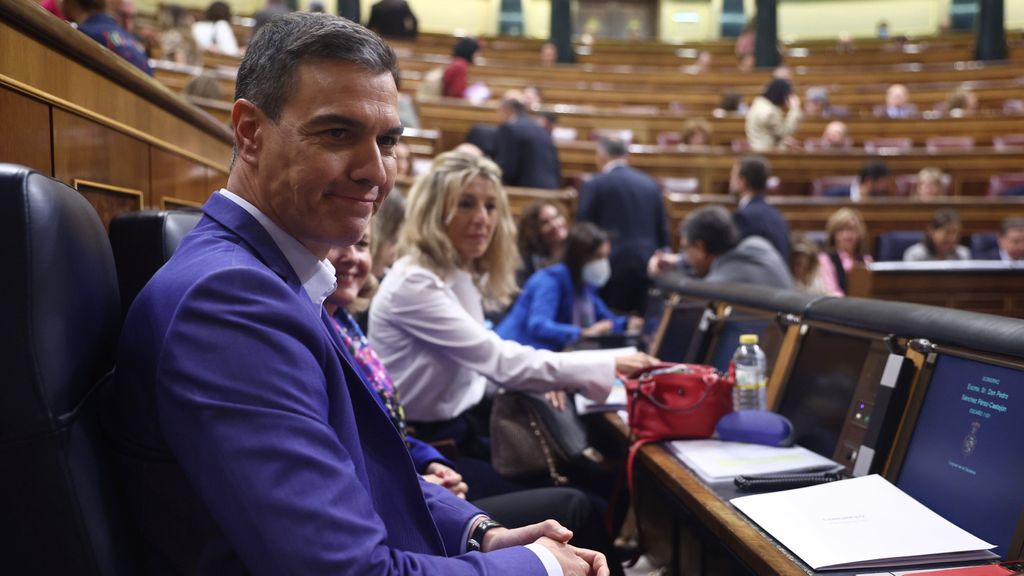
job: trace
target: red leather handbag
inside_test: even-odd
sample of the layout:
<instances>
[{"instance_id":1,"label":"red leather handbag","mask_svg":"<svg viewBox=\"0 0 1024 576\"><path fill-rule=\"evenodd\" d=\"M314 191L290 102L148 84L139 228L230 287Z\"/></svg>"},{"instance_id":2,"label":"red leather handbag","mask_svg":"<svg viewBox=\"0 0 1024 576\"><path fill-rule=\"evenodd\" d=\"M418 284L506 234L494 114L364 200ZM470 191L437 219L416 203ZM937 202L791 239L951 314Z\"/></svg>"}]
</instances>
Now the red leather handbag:
<instances>
[{"instance_id":1,"label":"red leather handbag","mask_svg":"<svg viewBox=\"0 0 1024 576\"><path fill-rule=\"evenodd\" d=\"M731 368L727 375L710 366L689 364L661 364L625 378L628 402L629 424L632 442L627 461L627 476L631 493L633 489L633 465L636 454L644 444L669 439L698 439L711 437L719 419L732 410L732 391L735 384L734 372Z\"/></svg>"},{"instance_id":2,"label":"red leather handbag","mask_svg":"<svg viewBox=\"0 0 1024 576\"><path fill-rule=\"evenodd\" d=\"M665 439L708 438L713 434L718 420L732 409L732 390L735 382L732 374L723 374L710 366L687 364L663 364L646 370L626 380L630 431L633 440L651 442Z\"/></svg>"}]
</instances>

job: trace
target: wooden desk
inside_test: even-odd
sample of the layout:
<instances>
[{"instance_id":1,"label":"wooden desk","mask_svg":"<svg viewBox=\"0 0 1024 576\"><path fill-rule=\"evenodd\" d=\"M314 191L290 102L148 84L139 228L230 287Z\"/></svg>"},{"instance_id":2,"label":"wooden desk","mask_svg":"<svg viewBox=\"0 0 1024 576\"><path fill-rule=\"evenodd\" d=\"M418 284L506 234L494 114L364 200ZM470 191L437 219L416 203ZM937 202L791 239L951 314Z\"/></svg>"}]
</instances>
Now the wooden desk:
<instances>
[{"instance_id":1,"label":"wooden desk","mask_svg":"<svg viewBox=\"0 0 1024 576\"><path fill-rule=\"evenodd\" d=\"M659 565L668 565L670 574L709 574L725 576L743 574L794 576L812 573L809 568L776 543L659 445L648 445L641 449L636 461L636 476L638 500L635 504L647 551ZM622 442L627 442L628 430L616 414L605 414L603 425Z\"/></svg>"},{"instance_id":2,"label":"wooden desk","mask_svg":"<svg viewBox=\"0 0 1024 576\"><path fill-rule=\"evenodd\" d=\"M850 272L850 296L918 303L1000 315L1024 318L1024 267L1009 268L997 262L957 262L949 263L877 263L870 268L858 267Z\"/></svg>"}]
</instances>

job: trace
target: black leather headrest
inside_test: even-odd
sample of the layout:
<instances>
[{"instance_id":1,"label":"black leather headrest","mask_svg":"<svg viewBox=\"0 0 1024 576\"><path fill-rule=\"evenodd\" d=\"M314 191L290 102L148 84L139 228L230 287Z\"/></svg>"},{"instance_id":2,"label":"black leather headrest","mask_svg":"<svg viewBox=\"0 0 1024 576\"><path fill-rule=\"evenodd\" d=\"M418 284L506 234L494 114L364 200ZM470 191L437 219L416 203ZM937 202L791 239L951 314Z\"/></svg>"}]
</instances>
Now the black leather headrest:
<instances>
[{"instance_id":1,"label":"black leather headrest","mask_svg":"<svg viewBox=\"0 0 1024 576\"><path fill-rule=\"evenodd\" d=\"M677 272L669 272L659 279L657 283L662 290L679 293L691 297L746 306L757 309L788 314L802 315L805 309L814 302L825 297L810 295L802 292L765 287L751 284L725 283L711 283L696 279Z\"/></svg>"},{"instance_id":2,"label":"black leather headrest","mask_svg":"<svg viewBox=\"0 0 1024 576\"><path fill-rule=\"evenodd\" d=\"M0 163L0 264L6 271L0 286L0 364L5 372L0 390L0 444L53 432L91 389L113 367L120 324L117 282L112 252L100 219L85 198L67 185L21 166Z\"/></svg>"},{"instance_id":3,"label":"black leather headrest","mask_svg":"<svg viewBox=\"0 0 1024 576\"><path fill-rule=\"evenodd\" d=\"M146 211L121 214L112 219L110 226L110 239L117 267L123 313L127 313L128 308L148 281L172 255L185 235L192 230L202 216L202 212L189 210L172 211Z\"/></svg>"},{"instance_id":4,"label":"black leather headrest","mask_svg":"<svg viewBox=\"0 0 1024 576\"><path fill-rule=\"evenodd\" d=\"M859 298L832 298L813 303L805 316L806 319L832 323L909 338L925 338L935 343L964 348L971 350L1024 358L1024 320L1006 317L917 304Z\"/></svg>"}]
</instances>

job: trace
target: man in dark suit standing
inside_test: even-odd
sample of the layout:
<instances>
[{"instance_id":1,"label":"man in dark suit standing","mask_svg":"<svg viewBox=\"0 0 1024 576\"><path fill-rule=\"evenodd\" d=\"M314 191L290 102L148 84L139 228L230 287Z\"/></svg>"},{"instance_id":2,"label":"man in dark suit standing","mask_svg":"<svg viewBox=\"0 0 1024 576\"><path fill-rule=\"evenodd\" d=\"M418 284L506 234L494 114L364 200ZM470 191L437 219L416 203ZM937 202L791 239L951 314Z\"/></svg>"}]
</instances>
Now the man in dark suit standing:
<instances>
[{"instance_id":1,"label":"man in dark suit standing","mask_svg":"<svg viewBox=\"0 0 1024 576\"><path fill-rule=\"evenodd\" d=\"M764 238L772 244L782 257L784 261L788 261L790 253L789 227L780 211L765 200L765 191L770 173L770 168L766 159L758 156L750 156L741 159L734 164L730 178L730 191L739 196L739 207L734 214L734 218L743 238L756 235Z\"/></svg>"},{"instance_id":2,"label":"man in dark suit standing","mask_svg":"<svg viewBox=\"0 0 1024 576\"><path fill-rule=\"evenodd\" d=\"M612 245L610 257L612 276L600 294L610 307L623 311L643 311L649 282L645 265L655 251L670 244L666 212L660 185L645 174L629 166L627 159L627 147L622 140L606 138L599 142L596 154L596 163L601 172L582 186L577 220L594 223L609 233Z\"/></svg>"},{"instance_id":3,"label":"man in dark suit standing","mask_svg":"<svg viewBox=\"0 0 1024 576\"><path fill-rule=\"evenodd\" d=\"M406 0L382 0L372 6L370 17L367 23L366 27L387 38L410 39L415 39L418 32L418 22Z\"/></svg>"},{"instance_id":4,"label":"man in dark suit standing","mask_svg":"<svg viewBox=\"0 0 1024 576\"><path fill-rule=\"evenodd\" d=\"M498 129L494 139L494 160L502 170L504 184L508 185L546 189L557 189L561 187L561 175L558 154L551 135L527 114L527 110L522 94L514 91L506 94L498 111L502 122Z\"/></svg>"}]
</instances>

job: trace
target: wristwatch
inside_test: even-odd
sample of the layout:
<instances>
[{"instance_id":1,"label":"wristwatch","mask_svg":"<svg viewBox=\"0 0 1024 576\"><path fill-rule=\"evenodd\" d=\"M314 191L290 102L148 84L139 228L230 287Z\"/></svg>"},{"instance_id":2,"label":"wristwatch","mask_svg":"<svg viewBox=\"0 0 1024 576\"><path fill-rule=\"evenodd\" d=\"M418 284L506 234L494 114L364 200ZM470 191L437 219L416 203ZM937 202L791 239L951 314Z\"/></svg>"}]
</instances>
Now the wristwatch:
<instances>
[{"instance_id":1,"label":"wristwatch","mask_svg":"<svg viewBox=\"0 0 1024 576\"><path fill-rule=\"evenodd\" d=\"M482 551L483 538L490 529L504 527L498 522L488 518L485 518L477 524L470 535L467 545L467 551Z\"/></svg>"}]
</instances>

